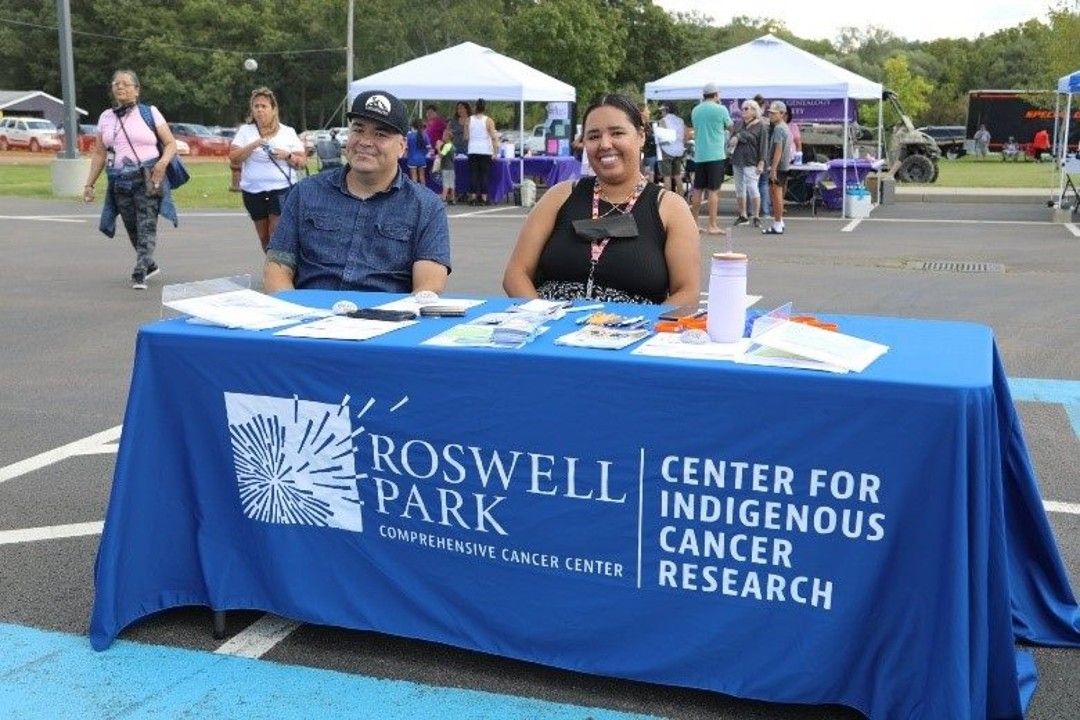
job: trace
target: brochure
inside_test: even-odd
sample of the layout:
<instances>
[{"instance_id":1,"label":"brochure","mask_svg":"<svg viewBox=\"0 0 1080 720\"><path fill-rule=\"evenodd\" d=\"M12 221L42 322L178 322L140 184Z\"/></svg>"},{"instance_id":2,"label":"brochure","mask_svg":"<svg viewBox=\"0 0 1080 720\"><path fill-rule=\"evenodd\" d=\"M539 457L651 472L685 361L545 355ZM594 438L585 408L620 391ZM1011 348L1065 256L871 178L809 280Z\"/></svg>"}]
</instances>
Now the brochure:
<instances>
[{"instance_id":1,"label":"brochure","mask_svg":"<svg viewBox=\"0 0 1080 720\"><path fill-rule=\"evenodd\" d=\"M650 335L650 331L643 328L635 328L629 329L591 325L559 337L554 342L559 345L603 349L622 349Z\"/></svg>"},{"instance_id":2,"label":"brochure","mask_svg":"<svg viewBox=\"0 0 1080 720\"><path fill-rule=\"evenodd\" d=\"M822 365L813 369L837 371L823 366L832 366L846 371L861 372L879 357L889 350L888 346L805 324L777 318L760 318L755 322L752 342L773 352L751 348L743 362L780 365L785 361L785 353L798 359L813 361ZM805 363L798 365L783 365L794 367L806 367Z\"/></svg>"},{"instance_id":3,"label":"brochure","mask_svg":"<svg viewBox=\"0 0 1080 720\"><path fill-rule=\"evenodd\" d=\"M687 342L687 333L675 333L663 332L656 334L631 352L635 354L659 357L669 357L683 359L710 360L721 360L730 361L743 354L751 342L745 339L735 343L695 342Z\"/></svg>"},{"instance_id":4,"label":"brochure","mask_svg":"<svg viewBox=\"0 0 1080 720\"><path fill-rule=\"evenodd\" d=\"M425 345L518 348L528 343L547 329L544 324L549 318L545 316L526 313L487 313L467 323L461 323L425 341Z\"/></svg>"},{"instance_id":5,"label":"brochure","mask_svg":"<svg viewBox=\"0 0 1080 720\"><path fill-rule=\"evenodd\" d=\"M426 305L435 305L464 310L484 304L485 300L446 298L437 297L430 301L418 300L415 294L376 306L379 309L412 311L418 313L420 308Z\"/></svg>"},{"instance_id":6,"label":"brochure","mask_svg":"<svg viewBox=\"0 0 1080 720\"><path fill-rule=\"evenodd\" d=\"M387 321L360 319L335 315L309 323L298 325L275 332L277 336L346 340L366 340L405 327L416 324L418 321Z\"/></svg>"},{"instance_id":7,"label":"brochure","mask_svg":"<svg viewBox=\"0 0 1080 720\"><path fill-rule=\"evenodd\" d=\"M227 327L252 330L261 330L295 323L309 317L324 317L330 315L330 311L308 307L289 302L248 289L237 290L163 302L165 306L200 320Z\"/></svg>"}]
</instances>

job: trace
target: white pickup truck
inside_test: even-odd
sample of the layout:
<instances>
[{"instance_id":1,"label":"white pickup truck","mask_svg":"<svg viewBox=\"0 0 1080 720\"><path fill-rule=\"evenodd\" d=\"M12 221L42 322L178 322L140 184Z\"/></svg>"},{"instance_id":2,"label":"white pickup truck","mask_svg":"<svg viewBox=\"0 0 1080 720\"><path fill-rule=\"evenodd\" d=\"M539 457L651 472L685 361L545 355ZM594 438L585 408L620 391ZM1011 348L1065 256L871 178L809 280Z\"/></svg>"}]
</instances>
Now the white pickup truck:
<instances>
[{"instance_id":1,"label":"white pickup truck","mask_svg":"<svg viewBox=\"0 0 1080 720\"><path fill-rule=\"evenodd\" d=\"M559 120L554 120L547 123L543 123L533 126L532 131L525 137L525 151L533 154L542 154L546 152L546 133L549 124L566 122ZM580 133L581 127L579 123L576 130Z\"/></svg>"}]
</instances>

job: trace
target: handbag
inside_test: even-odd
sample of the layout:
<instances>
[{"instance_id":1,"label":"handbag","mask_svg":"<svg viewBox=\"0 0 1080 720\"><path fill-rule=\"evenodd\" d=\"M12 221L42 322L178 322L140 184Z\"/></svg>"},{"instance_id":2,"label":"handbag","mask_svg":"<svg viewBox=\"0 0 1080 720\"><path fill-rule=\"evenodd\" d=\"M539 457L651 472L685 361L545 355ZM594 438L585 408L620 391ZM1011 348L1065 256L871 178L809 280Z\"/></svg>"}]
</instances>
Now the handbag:
<instances>
[{"instance_id":1,"label":"handbag","mask_svg":"<svg viewBox=\"0 0 1080 720\"><path fill-rule=\"evenodd\" d=\"M190 175L178 156L174 155L170 161L166 169L165 176L172 188L180 187L190 179Z\"/></svg>"},{"instance_id":2,"label":"handbag","mask_svg":"<svg viewBox=\"0 0 1080 720\"><path fill-rule=\"evenodd\" d=\"M178 188L184 184L190 179L190 175L177 154L175 154L167 166L165 176L172 188ZM139 102L138 107L141 117L147 125L154 133L157 138L157 144L159 155L163 152L163 144L157 134L156 126L149 106Z\"/></svg>"}]
</instances>

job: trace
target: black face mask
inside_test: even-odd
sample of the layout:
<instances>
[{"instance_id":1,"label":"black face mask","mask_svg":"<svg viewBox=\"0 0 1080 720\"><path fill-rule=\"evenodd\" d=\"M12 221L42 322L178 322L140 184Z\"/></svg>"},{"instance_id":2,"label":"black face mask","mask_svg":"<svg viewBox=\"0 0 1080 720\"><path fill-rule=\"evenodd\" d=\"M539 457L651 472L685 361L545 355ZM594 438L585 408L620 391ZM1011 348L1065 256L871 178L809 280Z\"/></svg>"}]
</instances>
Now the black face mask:
<instances>
[{"instance_id":1,"label":"black face mask","mask_svg":"<svg viewBox=\"0 0 1080 720\"><path fill-rule=\"evenodd\" d=\"M121 105L114 108L114 113L117 118L121 118L125 116L129 111L135 107L135 103L128 103L130 104Z\"/></svg>"},{"instance_id":2,"label":"black face mask","mask_svg":"<svg viewBox=\"0 0 1080 720\"><path fill-rule=\"evenodd\" d=\"M586 241L598 241L607 238L613 239L637 237L639 232L634 216L627 214L619 214L597 219L579 219L572 222L574 230L579 239Z\"/></svg>"}]
</instances>

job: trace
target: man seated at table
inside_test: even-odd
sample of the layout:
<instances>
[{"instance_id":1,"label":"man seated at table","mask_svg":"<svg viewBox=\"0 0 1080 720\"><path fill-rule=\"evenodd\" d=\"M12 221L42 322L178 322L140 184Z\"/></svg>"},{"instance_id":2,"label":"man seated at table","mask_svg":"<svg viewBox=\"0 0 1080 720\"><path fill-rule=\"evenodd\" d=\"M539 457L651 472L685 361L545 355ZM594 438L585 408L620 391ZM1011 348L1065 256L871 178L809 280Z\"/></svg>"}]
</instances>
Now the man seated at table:
<instances>
[{"instance_id":1,"label":"man seated at table","mask_svg":"<svg viewBox=\"0 0 1080 720\"><path fill-rule=\"evenodd\" d=\"M264 273L264 291L271 292L296 288L396 292L443 291L450 269L449 228L444 205L432 191L402 175L397 162L404 152L409 123L404 104L385 90L360 93L348 114L349 132L345 147L347 165L312 176L295 185L284 200L280 221L270 241Z\"/></svg>"}]
</instances>

